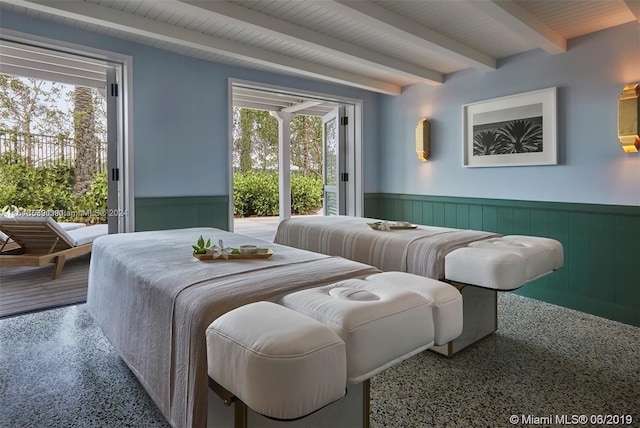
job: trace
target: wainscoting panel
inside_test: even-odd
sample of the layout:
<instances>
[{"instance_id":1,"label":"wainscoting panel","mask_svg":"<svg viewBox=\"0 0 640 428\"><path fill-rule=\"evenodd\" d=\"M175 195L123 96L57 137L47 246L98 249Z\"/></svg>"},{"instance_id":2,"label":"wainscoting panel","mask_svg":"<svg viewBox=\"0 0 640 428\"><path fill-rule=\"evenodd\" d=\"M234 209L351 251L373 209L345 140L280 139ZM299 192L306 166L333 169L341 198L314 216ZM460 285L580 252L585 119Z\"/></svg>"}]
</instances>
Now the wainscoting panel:
<instances>
[{"instance_id":1,"label":"wainscoting panel","mask_svg":"<svg viewBox=\"0 0 640 428\"><path fill-rule=\"evenodd\" d=\"M213 227L229 231L228 220L228 209L229 199L227 195L219 196L174 197L135 198L135 225L136 231L159 230L164 230L178 228L203 227Z\"/></svg>"},{"instance_id":2,"label":"wainscoting panel","mask_svg":"<svg viewBox=\"0 0 640 428\"><path fill-rule=\"evenodd\" d=\"M498 233L550 237L563 243L565 262L563 269L520 288L516 293L640 327L640 207L587 204L485 199L395 194L365 194L365 216L393 220L403 220L419 224L490 231Z\"/></svg>"}]
</instances>

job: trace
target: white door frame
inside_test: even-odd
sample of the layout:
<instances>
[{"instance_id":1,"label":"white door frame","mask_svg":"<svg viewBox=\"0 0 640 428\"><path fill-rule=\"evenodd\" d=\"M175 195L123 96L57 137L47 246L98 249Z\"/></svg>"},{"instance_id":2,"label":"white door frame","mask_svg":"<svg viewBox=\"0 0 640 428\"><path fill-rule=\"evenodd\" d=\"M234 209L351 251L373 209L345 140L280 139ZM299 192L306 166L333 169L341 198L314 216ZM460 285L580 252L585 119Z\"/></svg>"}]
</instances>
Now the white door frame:
<instances>
[{"instance_id":1,"label":"white door frame","mask_svg":"<svg viewBox=\"0 0 640 428\"><path fill-rule=\"evenodd\" d=\"M283 112L269 112L278 122L278 148L279 154L278 158L279 190L279 220L281 221L290 218L291 208L291 174L290 170L291 158L291 120L295 117L295 113Z\"/></svg>"},{"instance_id":2,"label":"white door frame","mask_svg":"<svg viewBox=\"0 0 640 428\"><path fill-rule=\"evenodd\" d=\"M335 109L322 117L323 123L323 131L322 135L323 143L323 215L331 215L328 210L329 206L328 201L328 193L334 193L337 206L337 212L332 215L345 215L347 211L347 189L346 185L348 181L343 180L343 174L349 171L346 164L347 144L346 126L342 122L346 117L344 105L338 105ZM327 130L327 123L334 122L335 129L334 132L337 145L335 155L335 167L337 176L334 176L335 184L328 184L328 165L329 167L327 140L329 138Z\"/></svg>"},{"instance_id":3,"label":"white door frame","mask_svg":"<svg viewBox=\"0 0 640 428\"><path fill-rule=\"evenodd\" d=\"M228 123L228 185L229 205L228 218L229 230L233 231L233 144L233 89L234 85L261 90L268 90L339 103L345 105L346 115L351 118L346 130L347 136L347 156L346 160L349 172L353 177L347 184L347 192L348 196L346 211L347 215L356 216L362 216L364 203L363 184L362 148L363 144L362 140L363 100L339 96L331 94L308 91L233 78L228 78L228 110L229 114Z\"/></svg>"},{"instance_id":4,"label":"white door frame","mask_svg":"<svg viewBox=\"0 0 640 428\"><path fill-rule=\"evenodd\" d=\"M134 187L133 160L133 141L132 92L133 72L132 67L133 61L132 57L118 53L33 35L16 31L0 28L0 37L7 40L39 47L73 55L87 57L111 63L119 67L122 79L119 93L122 98L122 121L118 121L118 133L121 140L118 144L118 158L120 171L121 189L120 202L124 205L119 208L118 214L122 217L120 223L119 232L131 232L135 230L135 204L133 191Z\"/></svg>"}]
</instances>

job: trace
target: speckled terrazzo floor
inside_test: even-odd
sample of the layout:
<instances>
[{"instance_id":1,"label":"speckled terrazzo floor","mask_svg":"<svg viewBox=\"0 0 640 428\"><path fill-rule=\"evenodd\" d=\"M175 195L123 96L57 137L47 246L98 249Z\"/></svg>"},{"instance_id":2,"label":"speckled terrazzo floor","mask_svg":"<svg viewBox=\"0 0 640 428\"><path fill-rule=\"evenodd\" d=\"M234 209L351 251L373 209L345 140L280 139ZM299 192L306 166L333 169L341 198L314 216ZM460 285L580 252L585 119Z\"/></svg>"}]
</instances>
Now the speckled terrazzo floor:
<instances>
[{"instance_id":1,"label":"speckled terrazzo floor","mask_svg":"<svg viewBox=\"0 0 640 428\"><path fill-rule=\"evenodd\" d=\"M640 328L627 325L507 293L499 294L499 331L450 359L429 353L423 353L387 370L372 380L372 427L389 427L447 426L456 427L503 427L529 425L517 423L512 425L509 418L515 414L521 423L524 416L545 417L559 415L585 415L612 414L633 416L633 426L640 427ZM559 426L554 424L532 424L532 426Z\"/></svg>"},{"instance_id":2,"label":"speckled terrazzo floor","mask_svg":"<svg viewBox=\"0 0 640 428\"><path fill-rule=\"evenodd\" d=\"M388 370L372 379L371 414L372 427L510 427L510 415L546 417L551 415L632 414L634 419L632 426L640 426L640 329L510 294L501 294L499 305L499 332L449 359L427 351ZM0 320L0 427L162 427L169 425L109 344L82 305L79 305Z\"/></svg>"}]
</instances>

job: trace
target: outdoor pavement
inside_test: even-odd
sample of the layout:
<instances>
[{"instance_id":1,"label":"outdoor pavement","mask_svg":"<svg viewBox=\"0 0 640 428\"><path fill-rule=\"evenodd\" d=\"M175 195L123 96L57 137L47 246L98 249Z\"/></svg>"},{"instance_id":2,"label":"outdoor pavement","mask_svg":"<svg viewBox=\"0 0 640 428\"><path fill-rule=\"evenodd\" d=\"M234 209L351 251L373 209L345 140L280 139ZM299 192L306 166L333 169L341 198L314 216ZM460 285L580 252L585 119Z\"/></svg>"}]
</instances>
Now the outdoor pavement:
<instances>
[{"instance_id":1,"label":"outdoor pavement","mask_svg":"<svg viewBox=\"0 0 640 428\"><path fill-rule=\"evenodd\" d=\"M274 240L278 225L280 220L278 216L268 216L260 217L256 216L254 217L247 217L241 218L239 217L234 219L234 232L236 233L245 235L271 242ZM313 215L297 216L293 217L307 217L316 216L319 214L311 214Z\"/></svg>"}]
</instances>

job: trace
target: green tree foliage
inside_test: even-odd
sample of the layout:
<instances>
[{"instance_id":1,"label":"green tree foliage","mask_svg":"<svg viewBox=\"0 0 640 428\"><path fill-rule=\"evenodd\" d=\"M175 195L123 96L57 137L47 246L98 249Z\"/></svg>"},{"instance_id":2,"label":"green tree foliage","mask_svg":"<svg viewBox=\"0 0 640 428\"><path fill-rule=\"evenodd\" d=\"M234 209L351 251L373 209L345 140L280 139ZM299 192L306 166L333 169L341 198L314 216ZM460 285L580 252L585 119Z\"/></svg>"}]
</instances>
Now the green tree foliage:
<instances>
[{"instance_id":1,"label":"green tree foliage","mask_svg":"<svg viewBox=\"0 0 640 428\"><path fill-rule=\"evenodd\" d=\"M267 111L233 107L233 152L234 170L245 172L256 170L264 171L277 169L279 152L278 141L278 121ZM322 121L321 117L296 115L291 122L291 162L293 169L306 175L313 174L322 177Z\"/></svg>"},{"instance_id":2,"label":"green tree foliage","mask_svg":"<svg viewBox=\"0 0 640 428\"><path fill-rule=\"evenodd\" d=\"M0 152L0 206L15 205L23 210L40 210L69 213L65 216L56 218L65 221L80 220L88 222L106 221L106 173L96 175L97 165L97 136L106 140L106 103L96 89L79 87L75 90L69 85L22 77L0 74L0 129L8 131L2 133L4 143ZM75 134L75 168L69 166L60 147ZM41 153L36 157L36 148L42 150L47 147L45 158ZM75 111L69 110L68 105L75 105Z\"/></svg>"},{"instance_id":3,"label":"green tree foliage","mask_svg":"<svg viewBox=\"0 0 640 428\"><path fill-rule=\"evenodd\" d=\"M322 178L322 118L315 116L310 116L296 115L292 121L291 126L291 163L295 166L304 174L314 174Z\"/></svg>"},{"instance_id":4,"label":"green tree foliage","mask_svg":"<svg viewBox=\"0 0 640 428\"><path fill-rule=\"evenodd\" d=\"M73 137L74 129L74 121L72 109L74 102L74 87L70 85L37 79L0 74L0 128L16 132L57 136L67 138ZM106 102L97 89L91 88L93 108L96 119L94 125L96 134L100 141L106 141Z\"/></svg>"},{"instance_id":5,"label":"green tree foliage","mask_svg":"<svg viewBox=\"0 0 640 428\"><path fill-rule=\"evenodd\" d=\"M33 133L42 133L58 135L63 132L63 114L55 106L63 94L63 85L48 82L41 80L29 78L20 78L0 73L0 128L24 134L24 147L16 148L25 154L25 159L28 165L32 164Z\"/></svg>"},{"instance_id":6,"label":"green tree foliage","mask_svg":"<svg viewBox=\"0 0 640 428\"><path fill-rule=\"evenodd\" d=\"M254 121L253 114L253 110L243 109L235 107L233 109L233 117L234 127L233 131L234 139L234 164L239 165L239 170L244 172L251 171L253 166L252 146L251 137L253 134L253 125Z\"/></svg>"},{"instance_id":7,"label":"green tree foliage","mask_svg":"<svg viewBox=\"0 0 640 428\"><path fill-rule=\"evenodd\" d=\"M242 108L233 108L233 123L234 169L246 172L253 170L265 171L277 168L278 162L278 127L277 120L266 111Z\"/></svg>"},{"instance_id":8,"label":"green tree foliage","mask_svg":"<svg viewBox=\"0 0 640 428\"><path fill-rule=\"evenodd\" d=\"M16 77L0 73L0 127L18 132L54 135L70 131L70 126L65 124L65 113L58 108L58 104L65 96L65 85L31 78Z\"/></svg>"},{"instance_id":9,"label":"green tree foliage","mask_svg":"<svg viewBox=\"0 0 640 428\"><path fill-rule=\"evenodd\" d=\"M278 121L266 111L260 110L252 110L254 121L252 143L253 151L257 161L253 168L258 168L263 171L276 169L278 165Z\"/></svg>"}]
</instances>

